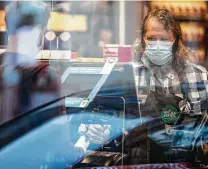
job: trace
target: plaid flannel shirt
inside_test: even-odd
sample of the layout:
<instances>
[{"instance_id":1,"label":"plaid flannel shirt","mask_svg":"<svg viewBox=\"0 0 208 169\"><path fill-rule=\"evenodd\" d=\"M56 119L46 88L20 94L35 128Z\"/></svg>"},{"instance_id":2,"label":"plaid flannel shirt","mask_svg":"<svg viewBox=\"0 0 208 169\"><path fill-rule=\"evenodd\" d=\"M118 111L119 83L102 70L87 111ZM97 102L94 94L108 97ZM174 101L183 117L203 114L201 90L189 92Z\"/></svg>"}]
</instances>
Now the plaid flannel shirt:
<instances>
[{"instance_id":1,"label":"plaid flannel shirt","mask_svg":"<svg viewBox=\"0 0 208 169\"><path fill-rule=\"evenodd\" d=\"M150 90L154 91L159 88L161 93L162 92L165 96L165 94L172 94L178 96L191 102L191 103L195 103L198 101L204 101L207 99L208 95L208 74L207 70L203 67L199 65L187 61L187 65L183 72L183 73L178 74L177 72L172 69L172 70L168 71L163 75L160 77L156 76L158 75L153 75L153 73L150 73L149 69L145 67L144 66L141 62L135 63L132 65L134 66L135 80L137 88L138 95L147 95L149 90Z\"/></svg>"}]
</instances>

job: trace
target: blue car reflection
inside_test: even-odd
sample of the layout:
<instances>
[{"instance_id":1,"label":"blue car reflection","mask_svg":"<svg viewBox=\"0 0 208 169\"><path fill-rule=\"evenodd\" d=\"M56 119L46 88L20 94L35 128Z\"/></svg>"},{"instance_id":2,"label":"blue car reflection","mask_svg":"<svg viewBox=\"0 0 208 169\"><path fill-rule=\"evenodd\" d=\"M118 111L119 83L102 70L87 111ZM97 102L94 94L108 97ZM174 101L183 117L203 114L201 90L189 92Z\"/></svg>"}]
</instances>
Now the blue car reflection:
<instances>
[{"instance_id":1,"label":"blue car reflection","mask_svg":"<svg viewBox=\"0 0 208 169\"><path fill-rule=\"evenodd\" d=\"M77 136L77 129L72 127L80 125L80 119L88 119L92 116L91 112L81 111L79 112L70 114L60 115L56 117L48 118L50 120L46 120L41 124L38 123L34 128L26 132L21 134L8 143L2 144L0 152L0 168L4 169L11 169L15 168L20 169L24 169L31 168L29 169L46 168L64 168L75 164L86 156L82 150L74 147L74 140ZM42 114L48 116L54 112L61 110L57 108L57 103L54 103L54 105L50 105L22 117L16 119L15 123L12 121L2 127L0 132L4 134L3 129L8 132L8 139L10 134L9 131L14 134L19 132L17 124L18 125L21 120L22 127L26 128L31 124L31 125L37 121L37 117ZM112 126L112 132L109 138L108 142L122 135L124 130L126 131L130 130L135 127L142 124L140 118L124 119L120 117L116 117L108 123ZM92 115L94 120L99 119L110 119L112 115L105 114L101 114L97 113L96 115ZM102 145L95 145L91 147L91 151L99 149ZM153 120L150 118L143 118L142 121L143 123ZM18 131L14 131L16 126Z\"/></svg>"}]
</instances>

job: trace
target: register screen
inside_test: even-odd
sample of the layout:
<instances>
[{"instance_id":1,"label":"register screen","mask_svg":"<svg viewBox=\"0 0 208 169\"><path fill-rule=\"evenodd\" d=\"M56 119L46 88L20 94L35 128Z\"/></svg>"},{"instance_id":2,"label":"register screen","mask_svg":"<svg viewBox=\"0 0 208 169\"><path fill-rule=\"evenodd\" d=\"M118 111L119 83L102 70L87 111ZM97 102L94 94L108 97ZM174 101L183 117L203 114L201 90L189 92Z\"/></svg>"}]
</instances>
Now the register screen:
<instances>
[{"instance_id":1,"label":"register screen","mask_svg":"<svg viewBox=\"0 0 208 169\"><path fill-rule=\"evenodd\" d=\"M103 74L101 72L103 68L103 65L91 65L85 64L87 65L81 64L76 64L71 66L66 69L62 76L62 96L66 96L65 99L65 106L68 107L85 107L88 103L88 99L89 95L95 90L93 90L101 78Z\"/></svg>"},{"instance_id":2,"label":"register screen","mask_svg":"<svg viewBox=\"0 0 208 169\"><path fill-rule=\"evenodd\" d=\"M67 96L76 97L87 98L89 94L90 94L92 90L95 86L101 77L103 75L99 74L100 75L94 74L71 74L65 83L64 86L63 90L62 90L64 95Z\"/></svg>"},{"instance_id":3,"label":"register screen","mask_svg":"<svg viewBox=\"0 0 208 169\"><path fill-rule=\"evenodd\" d=\"M125 97L125 101L130 104L135 102L137 105L136 91L134 79L132 66L128 64L118 64L114 66L113 70L106 74L102 74L103 67L102 65L98 66L90 66L84 65L76 67L72 66L66 70L62 76L63 95L66 96L65 103L65 107L85 107L85 104L90 103L88 99L92 99L96 96L112 96ZM84 105L80 104L83 102Z\"/></svg>"}]
</instances>

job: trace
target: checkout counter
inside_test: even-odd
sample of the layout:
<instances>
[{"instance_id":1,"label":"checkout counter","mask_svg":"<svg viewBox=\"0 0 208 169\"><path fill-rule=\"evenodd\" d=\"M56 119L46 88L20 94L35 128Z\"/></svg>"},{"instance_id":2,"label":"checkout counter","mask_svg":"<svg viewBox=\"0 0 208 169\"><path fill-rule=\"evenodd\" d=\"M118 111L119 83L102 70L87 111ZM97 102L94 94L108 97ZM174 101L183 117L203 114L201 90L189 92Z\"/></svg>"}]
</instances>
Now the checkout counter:
<instances>
[{"instance_id":1,"label":"checkout counter","mask_svg":"<svg viewBox=\"0 0 208 169\"><path fill-rule=\"evenodd\" d=\"M48 62L61 70L62 90L62 94L64 97L65 106L69 114L76 110L80 111L73 120L80 123L80 121L88 123L98 123L110 125L112 129L111 135L107 143L101 147L93 145L89 148L92 150L97 150L99 151L85 157L83 160L76 164L77 168L84 166L98 166L132 164L132 156L129 155L134 147L138 147L140 142L144 137L148 137L146 144L148 145L147 149L148 161L143 161L149 163L156 163L185 162L189 162L195 158L195 151L198 146L200 148L199 139L208 139L204 137L207 133L207 123L206 121L207 117L204 117L197 119L198 123L192 124L191 128L186 130L191 137L188 148L183 142L187 133L179 138L178 133L180 131L185 132L184 128L180 128L181 125L188 124L187 120L181 121L177 125L177 133L172 135L167 135L164 130L164 123L161 123L161 119L149 116L148 116L140 109L140 105L138 102L138 98L133 68L132 64L128 63L118 63L114 57L113 59L109 58L93 59L97 61L93 63L91 58L71 58L70 61L66 58L60 60L48 58L36 58L40 60ZM173 143L180 146L174 148L174 152L168 154L170 146L168 144L173 144ZM184 146L184 150L188 152L188 158L184 159L184 151L179 150L183 144ZM72 130L78 127L78 123L76 125L70 127ZM60 54L66 57L67 51L58 54ZM188 149L193 142L194 141L193 149ZM189 131L194 127L201 130L198 130ZM142 94L141 99L146 98L146 96ZM89 113L92 118L89 121ZM161 152L159 157L158 154L159 150ZM198 158L201 154L197 154ZM110 160L107 156L111 156ZM48 50L47 53L51 56ZM177 140L175 143L173 139ZM117 143L114 142L116 139Z\"/></svg>"},{"instance_id":2,"label":"checkout counter","mask_svg":"<svg viewBox=\"0 0 208 169\"><path fill-rule=\"evenodd\" d=\"M106 159L106 155L113 156L110 161L108 158L108 165L117 165L121 164L122 160L121 156L124 155L126 164L134 162L130 157L126 156L134 147L138 147L139 142L147 135L148 154L148 160L144 160L144 163L156 163L185 162L194 161L196 156L200 158L201 154L195 152L200 146L199 140L203 137L206 133L206 128L207 124L205 116L196 117L196 119L184 115L181 120L175 126L172 135L166 133L165 128L164 130L165 123L159 118L148 116L140 108L140 102L138 102L138 98L144 102L147 96L145 95L139 95L135 85L133 66L129 63L116 63L111 67L105 62L109 61L108 57L102 58L79 58L73 57L69 63L66 59L58 60L57 59L49 60L51 65L58 67L61 71L62 76L63 94L65 96L65 105L70 113L70 108L80 108L88 112L92 112L93 119L93 123L97 122L102 123L108 122L115 129L112 133L110 140L112 141L116 139L121 140L124 138L124 132L125 134L125 141L120 143L118 147L114 147L112 151L118 151L122 154L119 155L114 152L114 154L105 153L107 146L109 149L109 144L102 148L102 156L101 151L97 153L87 157L80 163L75 166L78 167L83 166L84 163L92 164L92 163L96 164L99 157L96 161L94 157L100 155L100 158L104 158L102 164L98 164L103 166ZM191 125L193 130L181 127L185 125ZM104 119L96 119L95 111L100 116ZM88 114L81 115L83 119L88 119ZM116 163L114 157L121 160ZM100 148L91 146L92 149ZM98 108L102 102L102 108ZM178 133L184 133L180 137ZM160 155L158 157L158 151L161 151ZM113 158L115 161L115 163L111 162ZM193 124L193 120L198 122ZM188 122L185 118L189 118ZM110 116L105 116L106 113ZM173 148L169 145L175 146ZM109 50L105 53L108 54ZM78 118L76 121L80 121Z\"/></svg>"}]
</instances>

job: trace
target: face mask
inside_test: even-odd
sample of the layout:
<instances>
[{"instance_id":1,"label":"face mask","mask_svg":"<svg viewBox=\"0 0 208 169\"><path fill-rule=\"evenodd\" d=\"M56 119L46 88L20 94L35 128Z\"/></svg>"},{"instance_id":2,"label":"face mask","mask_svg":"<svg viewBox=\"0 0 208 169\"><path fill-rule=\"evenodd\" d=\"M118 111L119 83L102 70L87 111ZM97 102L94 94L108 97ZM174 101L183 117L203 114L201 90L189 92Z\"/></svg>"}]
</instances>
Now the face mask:
<instances>
[{"instance_id":1,"label":"face mask","mask_svg":"<svg viewBox=\"0 0 208 169\"><path fill-rule=\"evenodd\" d=\"M145 44L146 42L145 53L146 55L153 64L158 65L163 65L167 63L173 58L172 49L173 42L154 41L147 41L146 39Z\"/></svg>"},{"instance_id":2,"label":"face mask","mask_svg":"<svg viewBox=\"0 0 208 169\"><path fill-rule=\"evenodd\" d=\"M41 34L41 30L38 26L36 27L24 26L26 27L19 28L19 29L16 33L16 42L13 42L13 39L9 40L9 44L15 44L16 46L14 49L14 51L9 51L11 52L18 53L21 55L17 55L16 61L15 65L23 66L27 67L34 66L36 63L37 62L35 58L39 55L40 49L40 44L41 38L40 40Z\"/></svg>"}]
</instances>

